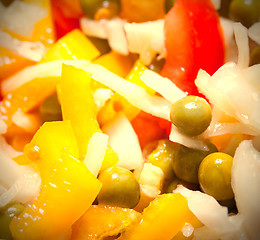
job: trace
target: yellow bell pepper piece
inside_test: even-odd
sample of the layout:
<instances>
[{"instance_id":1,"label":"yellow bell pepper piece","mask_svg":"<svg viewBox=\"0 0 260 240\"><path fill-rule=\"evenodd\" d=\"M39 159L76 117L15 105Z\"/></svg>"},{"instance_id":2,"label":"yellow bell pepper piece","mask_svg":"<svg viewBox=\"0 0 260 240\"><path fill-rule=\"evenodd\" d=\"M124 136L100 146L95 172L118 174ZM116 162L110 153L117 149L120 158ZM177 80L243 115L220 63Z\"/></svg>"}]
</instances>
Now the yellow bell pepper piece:
<instances>
[{"instance_id":1,"label":"yellow bell pepper piece","mask_svg":"<svg viewBox=\"0 0 260 240\"><path fill-rule=\"evenodd\" d=\"M83 70L67 65L63 65L62 70L61 84L60 86L61 90L60 94L63 119L66 120L70 120L76 137L79 149L80 155L80 159L83 160L86 154L88 143L94 132L101 132L99 125L96 119L97 111L93 96L93 93L91 87L91 75Z\"/></svg>"},{"instance_id":2,"label":"yellow bell pepper piece","mask_svg":"<svg viewBox=\"0 0 260 240\"><path fill-rule=\"evenodd\" d=\"M28 205L21 214L13 219L10 225L10 229L13 237L18 240L31 239L58 239L65 235L72 225L90 206L96 197L101 187L101 183L90 172L86 167L83 162L77 160L78 154L78 150L74 134L69 121L62 121L58 122L50 122L46 123L38 130L33 139L26 149L24 153L26 157L37 163L40 173L42 181L42 186L38 196L34 200L32 204Z\"/></svg>"},{"instance_id":3,"label":"yellow bell pepper piece","mask_svg":"<svg viewBox=\"0 0 260 240\"><path fill-rule=\"evenodd\" d=\"M67 65L63 65L62 72L62 76L60 88L60 93L61 103L62 109L63 119L71 121L72 127L76 137L79 149L79 159L84 160L86 153L89 141L92 136L95 132L101 132L100 127L97 121L97 111L92 92L91 85L91 75L83 70ZM108 146L102 165L102 169L109 167L113 165L119 160L112 150Z\"/></svg>"},{"instance_id":4,"label":"yellow bell pepper piece","mask_svg":"<svg viewBox=\"0 0 260 240\"><path fill-rule=\"evenodd\" d=\"M98 57L100 54L99 50L94 46L91 42L80 30L76 29L67 34L56 42L48 51L45 56L43 60L44 61L48 61L60 59L65 60L78 60L83 59L88 60L92 60Z\"/></svg>"},{"instance_id":5,"label":"yellow bell pepper piece","mask_svg":"<svg viewBox=\"0 0 260 240\"><path fill-rule=\"evenodd\" d=\"M98 114L98 120L101 126L105 125L107 123L112 120L116 116L119 111L122 111L127 118L131 121L133 118L137 116L140 111L141 110L137 108L130 103L123 97L120 95L116 93L114 93L114 94L111 98L100 110ZM155 91L144 84L144 82L139 78L142 74L147 68L146 66L142 64L139 60L137 60L132 68L130 72L126 77L126 81L127 80L140 86L147 90L149 94L155 94Z\"/></svg>"},{"instance_id":6,"label":"yellow bell pepper piece","mask_svg":"<svg viewBox=\"0 0 260 240\"><path fill-rule=\"evenodd\" d=\"M124 56L117 53L113 51L110 51L112 52L103 55L93 61L93 63L98 64L104 67L110 71L114 73L123 78L125 78L130 71L131 71L133 64L133 58L132 60L131 56Z\"/></svg>"},{"instance_id":7,"label":"yellow bell pepper piece","mask_svg":"<svg viewBox=\"0 0 260 240\"><path fill-rule=\"evenodd\" d=\"M71 240L90 240L94 239L97 240L101 240L109 236L115 236L122 232L127 228L139 221L141 217L141 214L133 210L128 208L114 207L102 205L92 205L86 212L72 227L72 233Z\"/></svg>"},{"instance_id":8,"label":"yellow bell pepper piece","mask_svg":"<svg viewBox=\"0 0 260 240\"><path fill-rule=\"evenodd\" d=\"M134 226L123 234L120 240L141 240L145 239L154 240L171 240L184 226L186 222L191 222L191 219L196 217L192 213L189 208L187 199L178 193L171 193L167 194L160 195L150 203L150 205L145 209L143 213L142 220L135 226Z\"/></svg>"},{"instance_id":9,"label":"yellow bell pepper piece","mask_svg":"<svg viewBox=\"0 0 260 240\"><path fill-rule=\"evenodd\" d=\"M9 127L12 123L12 117L16 111L21 111L25 113L32 109L53 92L55 91L56 85L59 79L58 77L50 77L48 78L44 78L44 80L41 78L37 78L24 84L6 95L2 101L2 105L0 109L0 113L3 117L4 120Z\"/></svg>"}]
</instances>

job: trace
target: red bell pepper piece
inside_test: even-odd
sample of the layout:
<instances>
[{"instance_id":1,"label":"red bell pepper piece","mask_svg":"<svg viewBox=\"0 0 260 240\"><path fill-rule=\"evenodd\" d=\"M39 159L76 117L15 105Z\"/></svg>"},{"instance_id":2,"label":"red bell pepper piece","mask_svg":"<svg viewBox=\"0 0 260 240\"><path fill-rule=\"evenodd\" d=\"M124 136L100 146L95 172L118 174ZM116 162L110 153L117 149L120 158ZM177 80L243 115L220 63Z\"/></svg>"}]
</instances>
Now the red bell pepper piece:
<instances>
[{"instance_id":1,"label":"red bell pepper piece","mask_svg":"<svg viewBox=\"0 0 260 240\"><path fill-rule=\"evenodd\" d=\"M199 95L197 88L194 83L196 77L199 69L203 69L212 75L224 62L224 47L222 31L219 20L218 14L210 0L177 0L172 8L165 17L165 44L167 51L167 55L165 64L160 74L170 79L180 88L188 93L188 94Z\"/></svg>"},{"instance_id":2,"label":"red bell pepper piece","mask_svg":"<svg viewBox=\"0 0 260 240\"><path fill-rule=\"evenodd\" d=\"M72 16L66 16L66 14L63 10L63 9L62 5L59 5L63 2L61 1L52 0L51 2L52 8L52 12L54 24L56 32L56 35L57 39L58 39L62 37L74 29L79 28L79 17L78 15Z\"/></svg>"}]
</instances>

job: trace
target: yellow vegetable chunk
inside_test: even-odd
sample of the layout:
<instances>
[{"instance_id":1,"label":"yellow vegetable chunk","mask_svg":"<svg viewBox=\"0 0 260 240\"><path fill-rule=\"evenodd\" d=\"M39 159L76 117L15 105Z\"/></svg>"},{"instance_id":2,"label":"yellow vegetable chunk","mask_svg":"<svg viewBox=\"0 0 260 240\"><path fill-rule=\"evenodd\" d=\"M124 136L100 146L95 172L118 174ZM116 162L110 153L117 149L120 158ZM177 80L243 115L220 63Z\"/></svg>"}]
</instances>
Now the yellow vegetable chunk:
<instances>
[{"instance_id":1,"label":"yellow vegetable chunk","mask_svg":"<svg viewBox=\"0 0 260 240\"><path fill-rule=\"evenodd\" d=\"M88 60L92 60L98 57L100 54L99 50L94 46L91 42L80 30L76 29L67 34L56 42L48 51L45 56L43 60L44 61L50 61L59 59L66 60L78 60L83 59Z\"/></svg>"},{"instance_id":2,"label":"yellow vegetable chunk","mask_svg":"<svg viewBox=\"0 0 260 240\"><path fill-rule=\"evenodd\" d=\"M78 151L75 138L69 121L61 121L59 122L52 122L44 123L42 127L38 130L30 144L27 147L24 153L27 157L36 162L39 168L42 181L42 186L39 194L30 205L29 204L21 214L13 219L10 225L10 229L13 237L18 240L31 239L58 239L66 234L71 225L88 209L96 197L101 187L101 183L93 176L82 162L76 159L78 156Z\"/></svg>"},{"instance_id":3,"label":"yellow vegetable chunk","mask_svg":"<svg viewBox=\"0 0 260 240\"><path fill-rule=\"evenodd\" d=\"M79 157L82 161L86 154L88 143L94 132L101 132L99 125L96 119L97 111L92 92L91 85L91 75L83 70L67 65L63 65L62 69L61 86L61 90L60 94L63 119L66 120L70 120L74 133L76 137L79 149Z\"/></svg>"},{"instance_id":4,"label":"yellow vegetable chunk","mask_svg":"<svg viewBox=\"0 0 260 240\"><path fill-rule=\"evenodd\" d=\"M160 195L150 203L150 205L145 209L143 213L142 220L137 225L132 227L130 230L125 232L119 240L141 240L145 239L154 240L170 240L180 231L181 231L185 224L194 221L195 216L192 213L189 208L187 199L178 193L171 193L167 194Z\"/></svg>"},{"instance_id":5,"label":"yellow vegetable chunk","mask_svg":"<svg viewBox=\"0 0 260 240\"><path fill-rule=\"evenodd\" d=\"M132 68L133 62L133 58L132 60L131 56L124 56L117 53L113 51L111 51L111 52L104 55L103 55L95 60L94 61L93 63L98 64L104 67L110 71L114 73L123 78L125 78Z\"/></svg>"},{"instance_id":6,"label":"yellow vegetable chunk","mask_svg":"<svg viewBox=\"0 0 260 240\"><path fill-rule=\"evenodd\" d=\"M137 212L132 209L102 205L92 205L87 211L72 227L72 240L97 240L102 239L109 236L115 236L122 232L127 228L133 224L139 221L141 217L141 214Z\"/></svg>"},{"instance_id":7,"label":"yellow vegetable chunk","mask_svg":"<svg viewBox=\"0 0 260 240\"><path fill-rule=\"evenodd\" d=\"M73 130L76 137L79 150L79 159L84 160L86 153L89 141L95 132L101 132L100 127L97 121L97 111L92 92L91 85L91 75L84 71L85 70L78 69L72 66L64 65L63 64L60 91L63 120L70 120L72 125ZM118 159L110 147L108 147L102 165L102 169L115 165Z\"/></svg>"}]
</instances>

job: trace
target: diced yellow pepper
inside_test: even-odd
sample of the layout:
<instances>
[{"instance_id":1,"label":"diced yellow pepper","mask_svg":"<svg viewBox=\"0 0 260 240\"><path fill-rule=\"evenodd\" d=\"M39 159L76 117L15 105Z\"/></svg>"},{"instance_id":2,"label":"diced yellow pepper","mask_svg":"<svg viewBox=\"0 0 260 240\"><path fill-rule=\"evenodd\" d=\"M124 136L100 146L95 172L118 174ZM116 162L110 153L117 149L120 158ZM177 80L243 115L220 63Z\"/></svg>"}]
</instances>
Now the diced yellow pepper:
<instances>
[{"instance_id":1,"label":"diced yellow pepper","mask_svg":"<svg viewBox=\"0 0 260 240\"><path fill-rule=\"evenodd\" d=\"M188 206L188 200L179 193L170 193L168 194L159 195L155 200L153 200L150 204L143 212L142 220L135 226L134 226L123 234L120 240L141 240L146 239L153 240L157 240L161 239L166 240L170 240L184 227L185 223L190 222L192 217L195 218Z\"/></svg>"},{"instance_id":2,"label":"diced yellow pepper","mask_svg":"<svg viewBox=\"0 0 260 240\"><path fill-rule=\"evenodd\" d=\"M92 92L91 85L91 75L83 70L67 65L63 65L62 72L62 76L60 90L61 103L63 116L63 119L71 121L72 127L76 137L79 149L79 159L84 160L86 153L89 141L92 136L95 132L101 132L100 127L97 121L97 111ZM110 148L107 148L106 154L102 164L102 168L112 166L118 161L117 157Z\"/></svg>"},{"instance_id":3,"label":"diced yellow pepper","mask_svg":"<svg viewBox=\"0 0 260 240\"><path fill-rule=\"evenodd\" d=\"M90 206L95 199L101 187L101 183L90 172L86 167L83 162L77 160L78 154L78 150L74 134L69 121L61 121L59 122L50 122L46 123L39 129L30 143L24 153L26 157L37 163L39 169L42 181L42 186L38 196L34 200L31 204L29 204L21 214L13 219L10 225L10 229L13 237L18 240L31 239L58 239L65 235L72 225Z\"/></svg>"},{"instance_id":4,"label":"diced yellow pepper","mask_svg":"<svg viewBox=\"0 0 260 240\"><path fill-rule=\"evenodd\" d=\"M122 111L127 118L131 121L133 118L137 116L140 111L141 110L137 108L130 103L125 98L120 95L116 93L111 97L111 98L100 110L98 114L98 119L99 123L103 126L104 125L115 117L119 111ZM151 94L155 94L155 91L144 84L144 83L140 78L141 74L148 68L145 66L138 60L134 65L129 73L125 79L140 86L147 90L147 92Z\"/></svg>"},{"instance_id":5,"label":"diced yellow pepper","mask_svg":"<svg viewBox=\"0 0 260 240\"><path fill-rule=\"evenodd\" d=\"M95 60L94 59L93 63L98 64L104 67L110 71L114 73L123 78L125 78L132 68L133 64L133 58L132 60L131 56L124 56L117 53L113 51L111 51L111 52L101 56Z\"/></svg>"},{"instance_id":6,"label":"diced yellow pepper","mask_svg":"<svg viewBox=\"0 0 260 240\"><path fill-rule=\"evenodd\" d=\"M71 239L74 240L93 240L91 239L101 240L105 237L111 236L115 236L122 232L127 228L133 224L139 221L141 217L141 214L133 210L128 208L114 207L102 205L92 205L87 211L72 227L72 235Z\"/></svg>"},{"instance_id":7,"label":"diced yellow pepper","mask_svg":"<svg viewBox=\"0 0 260 240\"><path fill-rule=\"evenodd\" d=\"M76 137L79 148L80 155L80 159L83 160L86 154L88 143L93 134L93 133L101 131L98 123L96 119L97 111L93 96L93 93L91 87L91 75L83 70L67 65L63 65L62 69L61 86L61 90L60 94L63 119L66 120L70 120Z\"/></svg>"},{"instance_id":8,"label":"diced yellow pepper","mask_svg":"<svg viewBox=\"0 0 260 240\"><path fill-rule=\"evenodd\" d=\"M67 34L56 42L49 50L46 54L43 60L44 61L48 61L60 59L65 60L78 60L83 59L88 60L92 60L98 57L100 54L99 50L94 46L91 42L80 30L76 29Z\"/></svg>"}]
</instances>

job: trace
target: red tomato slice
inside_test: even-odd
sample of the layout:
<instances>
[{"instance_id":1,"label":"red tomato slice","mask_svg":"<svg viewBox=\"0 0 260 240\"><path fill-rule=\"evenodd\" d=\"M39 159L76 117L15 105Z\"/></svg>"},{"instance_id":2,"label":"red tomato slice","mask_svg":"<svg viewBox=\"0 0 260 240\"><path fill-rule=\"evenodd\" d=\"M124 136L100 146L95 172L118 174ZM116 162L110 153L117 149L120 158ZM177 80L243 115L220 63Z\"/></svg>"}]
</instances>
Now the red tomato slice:
<instances>
[{"instance_id":1,"label":"red tomato slice","mask_svg":"<svg viewBox=\"0 0 260 240\"><path fill-rule=\"evenodd\" d=\"M172 8L165 17L165 44L167 52L166 62L160 74L170 79L179 87L188 93L188 94L199 95L197 88L194 83L194 81L200 68L212 75L224 62L224 47L222 31L219 20L218 14L210 0L177 0Z\"/></svg>"}]
</instances>

